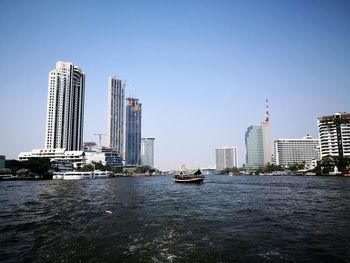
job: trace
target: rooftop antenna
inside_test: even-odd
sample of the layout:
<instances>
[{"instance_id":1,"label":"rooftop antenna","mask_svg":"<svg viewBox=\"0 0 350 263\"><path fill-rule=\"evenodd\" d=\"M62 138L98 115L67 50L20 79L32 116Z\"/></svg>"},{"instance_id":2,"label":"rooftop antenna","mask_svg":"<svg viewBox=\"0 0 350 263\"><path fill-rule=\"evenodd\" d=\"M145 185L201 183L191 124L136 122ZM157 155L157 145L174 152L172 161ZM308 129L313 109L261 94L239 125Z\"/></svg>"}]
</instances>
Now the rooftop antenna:
<instances>
[{"instance_id":1,"label":"rooftop antenna","mask_svg":"<svg viewBox=\"0 0 350 263\"><path fill-rule=\"evenodd\" d=\"M267 122L268 124L270 115L269 112L268 103L268 99L266 99L266 103L265 118L265 122Z\"/></svg>"}]
</instances>

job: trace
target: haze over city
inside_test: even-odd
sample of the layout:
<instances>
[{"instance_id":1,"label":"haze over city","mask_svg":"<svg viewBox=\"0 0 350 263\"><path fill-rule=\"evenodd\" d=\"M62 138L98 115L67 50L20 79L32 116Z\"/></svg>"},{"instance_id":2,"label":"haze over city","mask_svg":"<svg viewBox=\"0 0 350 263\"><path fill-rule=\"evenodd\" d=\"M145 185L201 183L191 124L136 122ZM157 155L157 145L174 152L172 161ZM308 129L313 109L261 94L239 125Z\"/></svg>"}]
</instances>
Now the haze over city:
<instances>
[{"instance_id":1,"label":"haze over city","mask_svg":"<svg viewBox=\"0 0 350 263\"><path fill-rule=\"evenodd\" d=\"M349 112L350 85L350 3L346 1L262 1L239 2L235 1L125 1L121 2L107 1L93 3L62 1L58 2L36 1L1 1L0 6L1 59L0 66L0 81L2 119L0 133L0 151L8 158L16 158L19 152L43 147L44 143L48 80L48 72L54 68L57 61L70 61L81 67L86 74L84 141L99 141L94 133L107 133L107 87L108 76L115 75L126 81L126 95L130 94L138 98L143 105L142 126L142 137L155 137L155 166L165 170L185 164L189 167L215 167L215 148L223 146L237 146L239 165L245 162L244 134L248 126L259 123L264 119L265 99L269 98L270 116L271 150L273 140L280 138L300 138L308 134L317 137L316 117L337 112Z\"/></svg>"}]
</instances>

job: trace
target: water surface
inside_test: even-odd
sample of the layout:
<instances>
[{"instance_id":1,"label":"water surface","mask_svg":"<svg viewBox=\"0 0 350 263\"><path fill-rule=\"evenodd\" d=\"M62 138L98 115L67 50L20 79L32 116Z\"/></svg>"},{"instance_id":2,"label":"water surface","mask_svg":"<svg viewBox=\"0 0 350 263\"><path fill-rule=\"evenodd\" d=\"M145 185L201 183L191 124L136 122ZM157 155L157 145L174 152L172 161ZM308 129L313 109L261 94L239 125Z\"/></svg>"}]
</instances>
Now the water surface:
<instances>
[{"instance_id":1,"label":"water surface","mask_svg":"<svg viewBox=\"0 0 350 263\"><path fill-rule=\"evenodd\" d=\"M330 177L214 176L207 176L205 182L200 185L174 184L169 176L114 178L102 180L52 181L24 181L0 182L0 259L4 262L350 262L350 178Z\"/></svg>"}]
</instances>

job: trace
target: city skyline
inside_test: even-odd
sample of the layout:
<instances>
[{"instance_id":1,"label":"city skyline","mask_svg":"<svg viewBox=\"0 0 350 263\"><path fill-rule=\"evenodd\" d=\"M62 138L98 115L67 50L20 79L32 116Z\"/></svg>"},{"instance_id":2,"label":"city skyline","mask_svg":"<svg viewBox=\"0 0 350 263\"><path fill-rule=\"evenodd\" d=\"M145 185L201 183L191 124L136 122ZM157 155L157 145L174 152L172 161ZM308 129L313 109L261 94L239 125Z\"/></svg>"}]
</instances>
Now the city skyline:
<instances>
[{"instance_id":1,"label":"city skyline","mask_svg":"<svg viewBox=\"0 0 350 263\"><path fill-rule=\"evenodd\" d=\"M107 97L106 78L115 73L127 81L127 92L141 99L144 105L142 136L158 138L155 147L155 166L164 169L175 168L182 164L192 167L215 167L214 149L221 145L236 145L240 156L245 156L244 133L247 127L260 121L263 117L264 99L268 97L271 110L270 134L271 150L273 141L279 138L300 138L307 134L317 138L317 118L339 112L349 112L350 82L350 36L348 28L350 21L350 4L344 1L308 3L291 1L287 2L266 1L262 2L187 2L165 3L155 2L88 4L62 2L52 3L42 1L24 2L19 5L9 1L0 3L0 31L3 37L1 42L0 87L1 98L0 109L3 115L0 132L0 154L16 159L19 152L44 147L47 89L47 75L56 61L70 61L83 69L86 74L85 97L84 141L96 141L95 132L105 132L107 119ZM73 18L76 23L77 31L71 32L67 30ZM80 19L76 20L75 11L79 7ZM59 19L62 12L66 15L64 20ZM120 17L115 21L116 11ZM240 158L240 166L245 158Z\"/></svg>"}]
</instances>

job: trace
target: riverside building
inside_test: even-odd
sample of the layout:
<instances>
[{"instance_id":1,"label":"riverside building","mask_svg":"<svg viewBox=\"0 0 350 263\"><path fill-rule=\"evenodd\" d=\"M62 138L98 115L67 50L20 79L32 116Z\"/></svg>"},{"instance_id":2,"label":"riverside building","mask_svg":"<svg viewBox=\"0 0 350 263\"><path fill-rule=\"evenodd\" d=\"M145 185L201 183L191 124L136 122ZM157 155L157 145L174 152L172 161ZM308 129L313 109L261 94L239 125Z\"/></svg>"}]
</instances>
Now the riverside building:
<instances>
[{"instance_id":1,"label":"riverside building","mask_svg":"<svg viewBox=\"0 0 350 263\"><path fill-rule=\"evenodd\" d=\"M154 167L154 144L155 138L141 138L141 165L147 166Z\"/></svg>"},{"instance_id":2,"label":"riverside building","mask_svg":"<svg viewBox=\"0 0 350 263\"><path fill-rule=\"evenodd\" d=\"M218 170L222 170L228 168L238 167L237 150L237 148L235 147L221 147L223 148L216 149L216 169Z\"/></svg>"},{"instance_id":3,"label":"riverside building","mask_svg":"<svg viewBox=\"0 0 350 263\"><path fill-rule=\"evenodd\" d=\"M275 159L276 165L286 166L297 163L298 164L304 164L308 167L310 167L313 160L319 160L319 139L314 139L310 136L306 136L301 139L279 139L274 141L274 145Z\"/></svg>"},{"instance_id":4,"label":"riverside building","mask_svg":"<svg viewBox=\"0 0 350 263\"><path fill-rule=\"evenodd\" d=\"M49 158L53 167L56 167L62 170L68 169L67 167L71 168L81 166L85 164L86 160L84 151L67 151L63 148L57 148L53 149L34 149L30 152L23 152L19 153L18 158L19 161L26 161L32 158Z\"/></svg>"},{"instance_id":5,"label":"riverside building","mask_svg":"<svg viewBox=\"0 0 350 263\"><path fill-rule=\"evenodd\" d=\"M323 116L318 118L318 129L319 133L320 143L321 158L328 155L342 157L350 157L350 113L336 113L333 115L327 116Z\"/></svg>"},{"instance_id":6,"label":"riverside building","mask_svg":"<svg viewBox=\"0 0 350 263\"><path fill-rule=\"evenodd\" d=\"M142 105L137 98L126 98L126 118L125 141L125 161L126 165L141 165L141 129L142 109Z\"/></svg>"},{"instance_id":7,"label":"riverside building","mask_svg":"<svg viewBox=\"0 0 350 263\"><path fill-rule=\"evenodd\" d=\"M56 63L56 68L49 72L48 91L46 127L45 140L45 149L57 149L55 148L65 149L68 151L78 151L82 150L83 134L84 108L85 82L85 74L81 69L72 63L60 61Z\"/></svg>"},{"instance_id":8,"label":"riverside building","mask_svg":"<svg viewBox=\"0 0 350 263\"><path fill-rule=\"evenodd\" d=\"M121 157L125 156L124 155L124 116L125 84L121 80L116 77L109 77L108 84L108 121L107 134L108 146L118 153L117 154Z\"/></svg>"},{"instance_id":9,"label":"riverside building","mask_svg":"<svg viewBox=\"0 0 350 263\"><path fill-rule=\"evenodd\" d=\"M271 163L271 157L270 138L269 125L269 121L268 100L266 100L266 107L265 118L261 125L253 125L249 126L245 134L246 158L246 167L254 169L262 166L265 164Z\"/></svg>"}]
</instances>

